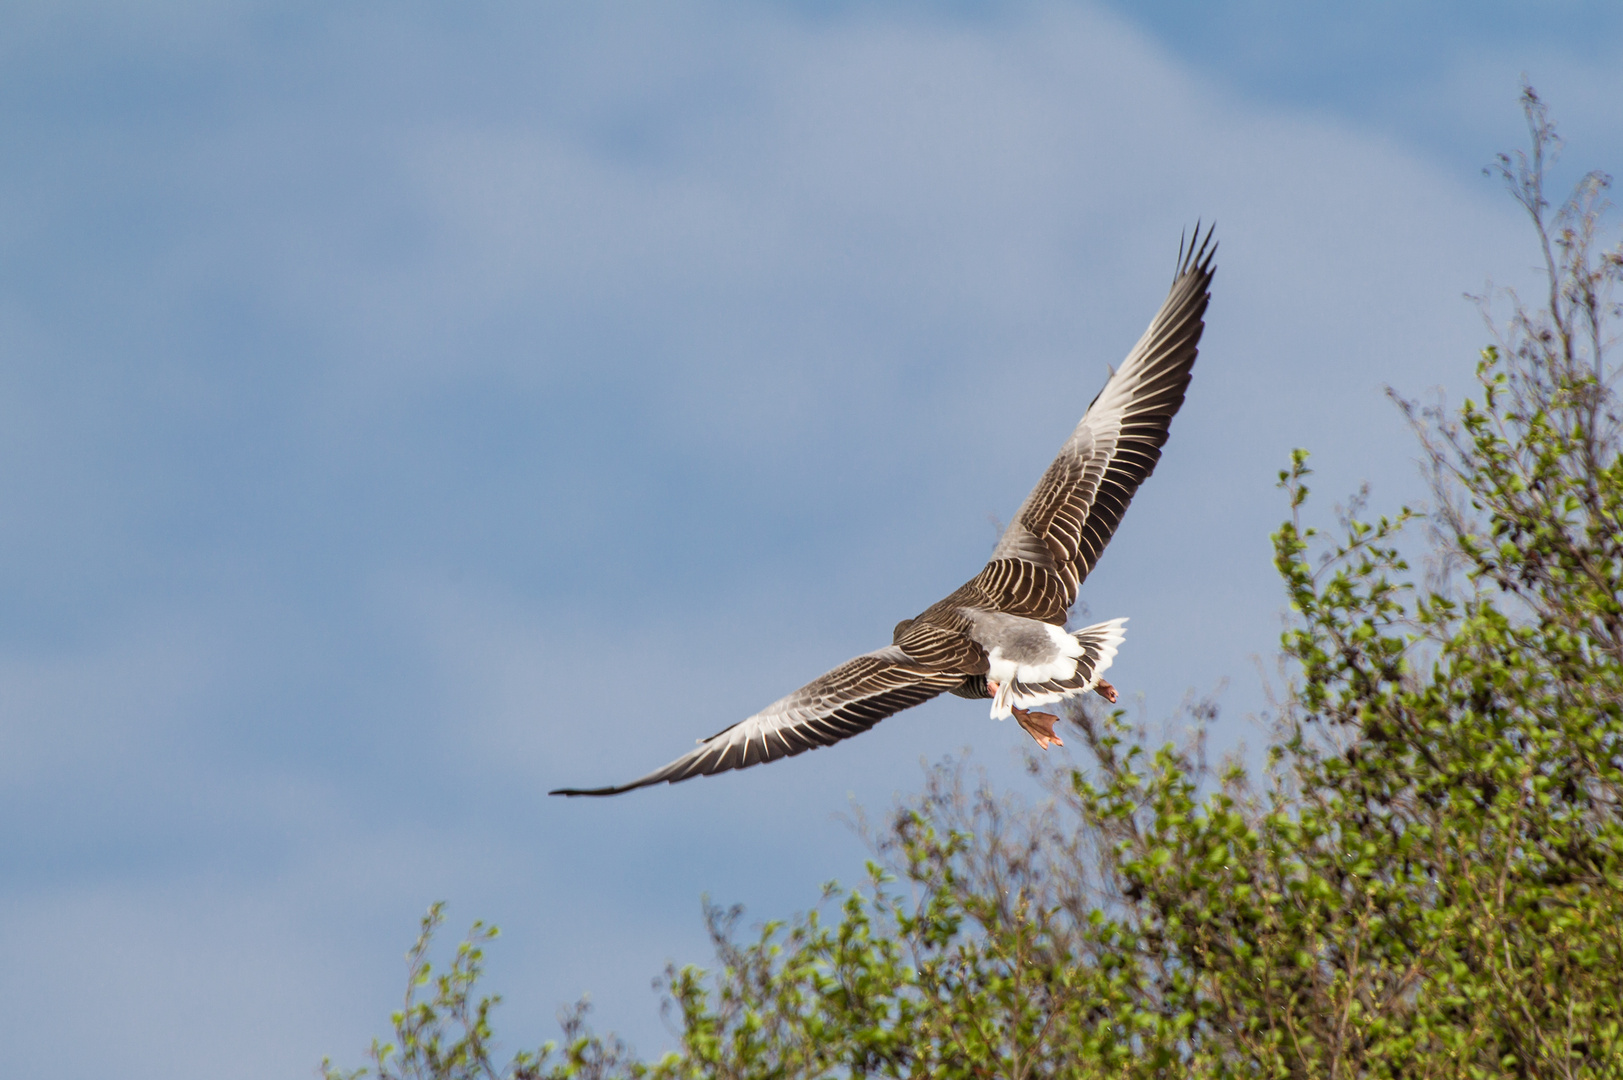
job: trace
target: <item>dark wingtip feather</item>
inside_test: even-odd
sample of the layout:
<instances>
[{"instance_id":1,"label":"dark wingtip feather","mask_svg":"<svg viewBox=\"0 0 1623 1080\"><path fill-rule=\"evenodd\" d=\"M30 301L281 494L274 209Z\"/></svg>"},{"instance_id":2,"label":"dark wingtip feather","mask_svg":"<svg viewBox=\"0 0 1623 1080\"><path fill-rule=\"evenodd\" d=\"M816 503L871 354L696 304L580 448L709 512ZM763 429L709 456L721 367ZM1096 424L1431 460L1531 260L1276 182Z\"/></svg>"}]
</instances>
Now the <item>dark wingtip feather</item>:
<instances>
[{"instance_id":1,"label":"dark wingtip feather","mask_svg":"<svg viewBox=\"0 0 1623 1080\"><path fill-rule=\"evenodd\" d=\"M547 792L549 796L579 797L599 797L615 795L662 783L673 783L691 776L695 773L680 767L689 764L689 759L683 758L649 774L624 784L587 789L558 789Z\"/></svg>"},{"instance_id":2,"label":"dark wingtip feather","mask_svg":"<svg viewBox=\"0 0 1623 1080\"><path fill-rule=\"evenodd\" d=\"M607 796L621 793L632 789L632 787L606 787L591 789L560 789L549 791L548 796L578 797L583 796Z\"/></svg>"},{"instance_id":3,"label":"dark wingtip feather","mask_svg":"<svg viewBox=\"0 0 1623 1080\"><path fill-rule=\"evenodd\" d=\"M1192 240L1184 234L1180 234L1180 245L1174 282L1193 271L1210 278L1212 270L1212 261L1219 245L1214 241L1215 221L1207 226L1204 239L1201 235L1201 221L1197 219Z\"/></svg>"},{"instance_id":4,"label":"dark wingtip feather","mask_svg":"<svg viewBox=\"0 0 1623 1080\"><path fill-rule=\"evenodd\" d=\"M684 768L693 764L690 758L684 757L654 772L624 784L588 789L558 789L547 792L549 796L579 797L599 797L616 795L662 783L675 783L696 775L707 775L705 771Z\"/></svg>"}]
</instances>

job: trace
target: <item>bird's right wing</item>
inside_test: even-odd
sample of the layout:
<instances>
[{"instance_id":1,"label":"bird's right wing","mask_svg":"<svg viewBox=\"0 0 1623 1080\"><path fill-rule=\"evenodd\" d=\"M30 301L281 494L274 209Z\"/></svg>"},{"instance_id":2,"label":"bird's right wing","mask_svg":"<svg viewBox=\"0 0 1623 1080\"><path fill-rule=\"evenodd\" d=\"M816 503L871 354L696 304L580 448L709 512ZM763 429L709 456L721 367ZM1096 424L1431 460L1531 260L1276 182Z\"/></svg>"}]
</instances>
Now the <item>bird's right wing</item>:
<instances>
[{"instance_id":1,"label":"bird's right wing","mask_svg":"<svg viewBox=\"0 0 1623 1080\"><path fill-rule=\"evenodd\" d=\"M1112 536L1137 488L1152 473L1190 380L1209 300L1216 246L1209 228L1203 240L1197 227L1192 243L1180 251L1179 268L1168 296L1136 346L1092 402L1069 439L1005 531L987 566L972 584L993 598L998 610L1063 625L1081 582L1088 576Z\"/></svg>"},{"instance_id":2,"label":"bird's right wing","mask_svg":"<svg viewBox=\"0 0 1623 1080\"><path fill-rule=\"evenodd\" d=\"M623 785L586 789L559 789L549 794L571 796L602 796L616 794L663 782L670 783L771 761L825 746L868 730L885 717L928 700L963 682L963 674L947 674L921 666L895 645L850 660L756 714L703 741L700 746L662 768Z\"/></svg>"}]
</instances>

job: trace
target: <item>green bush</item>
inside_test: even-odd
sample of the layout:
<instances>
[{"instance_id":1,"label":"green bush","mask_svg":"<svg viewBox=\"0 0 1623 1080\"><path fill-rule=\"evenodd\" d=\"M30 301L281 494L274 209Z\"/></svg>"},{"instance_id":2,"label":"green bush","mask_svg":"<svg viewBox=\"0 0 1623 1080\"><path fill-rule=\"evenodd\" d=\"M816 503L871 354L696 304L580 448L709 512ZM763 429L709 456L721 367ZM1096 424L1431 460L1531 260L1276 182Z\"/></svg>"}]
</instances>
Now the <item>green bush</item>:
<instances>
[{"instance_id":1,"label":"green bush","mask_svg":"<svg viewBox=\"0 0 1623 1080\"><path fill-rule=\"evenodd\" d=\"M1453 414L1400 401L1423 446L1436 501L1431 511L1364 520L1356 503L1327 542L1301 523L1310 472L1303 451L1280 476L1293 516L1274 536L1275 560L1296 617L1282 640L1289 681L1260 776L1232 760L1208 771L1199 732L1188 745L1154 748L1120 714L1070 713L1086 748L1086 768L1033 762L1051 797L1035 806L995 792L958 764L935 770L924 792L878 830L868 884L849 892L830 886L820 908L740 941L737 912L707 911L717 965L669 972L682 1034L679 1049L659 1062L638 1062L622 1045L587 1034L580 1009L565 1015L565 1040L499 1068L487 1059L489 998L472 1003L486 931L478 926L448 973L432 979L423 959L436 908L412 957L412 988L432 990L395 1017L396 1047L373 1047L379 1077L1139 1077L1623 1077L1623 429L1605 349L1619 322L1609 291L1623 276L1623 249L1602 249L1605 177L1591 173L1559 208L1545 201L1545 172L1560 144L1537 95L1524 90L1531 151L1500 158L1496 170L1528 214L1544 255L1548 292L1535 307L1510 296L1512 312L1477 366L1478 395ZM1400 548L1425 544L1429 570L1417 578Z\"/></svg>"}]
</instances>

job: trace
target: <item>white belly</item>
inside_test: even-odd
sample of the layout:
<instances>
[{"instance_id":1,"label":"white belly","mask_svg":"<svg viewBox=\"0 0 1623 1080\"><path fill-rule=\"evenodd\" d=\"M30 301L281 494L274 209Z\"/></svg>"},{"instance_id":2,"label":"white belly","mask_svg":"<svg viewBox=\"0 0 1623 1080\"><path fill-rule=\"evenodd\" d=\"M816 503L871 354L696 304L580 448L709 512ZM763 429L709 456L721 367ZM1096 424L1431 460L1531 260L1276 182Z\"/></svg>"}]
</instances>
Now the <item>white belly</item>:
<instances>
[{"instance_id":1,"label":"white belly","mask_svg":"<svg viewBox=\"0 0 1623 1080\"><path fill-rule=\"evenodd\" d=\"M1077 662L1083 651L1081 644L1062 628L1034 620L1020 620L1024 625L1000 635L1001 641L988 649L988 679L1000 684L1015 681L1029 684L1068 679L1075 675Z\"/></svg>"},{"instance_id":2,"label":"white belly","mask_svg":"<svg viewBox=\"0 0 1623 1080\"><path fill-rule=\"evenodd\" d=\"M1006 718L1014 707L1027 708L1060 700L1090 690L1111 663L1122 640L1124 619L1116 619L1072 633L1047 623L994 612L966 611L972 622L971 637L986 649L988 661L987 681L996 686L991 712L993 718ZM1044 684L1071 681L1077 677L1079 660L1089 657L1089 675L1084 684L1056 689L1036 689Z\"/></svg>"}]
</instances>

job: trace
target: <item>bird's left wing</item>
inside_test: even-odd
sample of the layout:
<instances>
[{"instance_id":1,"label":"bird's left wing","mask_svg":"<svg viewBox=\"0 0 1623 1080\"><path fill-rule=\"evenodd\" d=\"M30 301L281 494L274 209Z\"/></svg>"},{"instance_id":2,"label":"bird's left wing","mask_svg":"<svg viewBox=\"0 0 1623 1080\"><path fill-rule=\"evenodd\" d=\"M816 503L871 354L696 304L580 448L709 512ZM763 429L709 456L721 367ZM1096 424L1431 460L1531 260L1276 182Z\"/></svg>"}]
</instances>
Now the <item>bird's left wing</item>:
<instances>
[{"instance_id":1,"label":"bird's left wing","mask_svg":"<svg viewBox=\"0 0 1623 1080\"><path fill-rule=\"evenodd\" d=\"M894 645L850 660L756 714L703 741L700 746L662 768L623 785L589 789L559 789L549 794L571 796L602 796L616 794L663 782L670 783L771 761L835 743L867 730L888 716L928 700L959 684L964 677L923 667Z\"/></svg>"}]
</instances>

